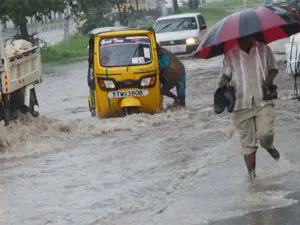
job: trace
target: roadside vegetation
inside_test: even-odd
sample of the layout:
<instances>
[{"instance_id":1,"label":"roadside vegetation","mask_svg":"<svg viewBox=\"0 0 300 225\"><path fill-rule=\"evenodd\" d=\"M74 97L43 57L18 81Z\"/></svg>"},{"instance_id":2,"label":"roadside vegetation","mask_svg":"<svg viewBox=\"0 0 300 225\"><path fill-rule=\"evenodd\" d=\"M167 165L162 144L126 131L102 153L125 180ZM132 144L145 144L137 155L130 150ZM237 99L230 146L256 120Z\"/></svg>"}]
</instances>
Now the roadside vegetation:
<instances>
[{"instance_id":1,"label":"roadside vegetation","mask_svg":"<svg viewBox=\"0 0 300 225\"><path fill-rule=\"evenodd\" d=\"M50 48L42 49L42 62L44 63L51 64L53 63L58 64L62 64L77 61L83 60L87 59L88 47L88 37L86 36L81 36L77 35L71 37L69 42L64 41L54 45Z\"/></svg>"}]
</instances>

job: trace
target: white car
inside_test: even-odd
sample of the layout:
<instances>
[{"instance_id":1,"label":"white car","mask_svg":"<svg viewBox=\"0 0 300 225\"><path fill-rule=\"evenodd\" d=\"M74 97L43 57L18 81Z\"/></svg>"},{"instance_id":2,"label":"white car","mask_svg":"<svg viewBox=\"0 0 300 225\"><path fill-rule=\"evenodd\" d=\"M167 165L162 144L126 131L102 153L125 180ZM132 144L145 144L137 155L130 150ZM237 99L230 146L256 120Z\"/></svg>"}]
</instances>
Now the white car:
<instances>
[{"instance_id":1,"label":"white car","mask_svg":"<svg viewBox=\"0 0 300 225\"><path fill-rule=\"evenodd\" d=\"M195 54L200 46L201 39L207 30L207 26L204 18L201 13L182 13L184 14L170 15L172 16L161 17L156 20L154 25L154 29L156 33L156 39L159 44L164 48L177 55L184 56L191 56Z\"/></svg>"}]
</instances>

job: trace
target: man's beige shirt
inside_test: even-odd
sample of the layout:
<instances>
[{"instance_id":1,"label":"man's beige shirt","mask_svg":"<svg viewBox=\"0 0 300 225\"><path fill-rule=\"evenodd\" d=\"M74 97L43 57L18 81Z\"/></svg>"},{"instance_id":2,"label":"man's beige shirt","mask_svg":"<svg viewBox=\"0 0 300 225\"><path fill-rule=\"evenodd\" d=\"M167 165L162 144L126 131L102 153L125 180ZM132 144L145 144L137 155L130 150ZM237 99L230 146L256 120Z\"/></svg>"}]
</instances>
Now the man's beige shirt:
<instances>
[{"instance_id":1,"label":"man's beige shirt","mask_svg":"<svg viewBox=\"0 0 300 225\"><path fill-rule=\"evenodd\" d=\"M226 54L224 58L223 65L223 69L222 73L230 77L231 79L231 85L235 87L236 93L236 100L235 111L243 109L248 109L252 107L253 100L256 106L264 106L265 104L272 103L272 101L263 101L262 85L265 78L268 74L271 69L278 69L278 66L270 47L266 45L261 43L255 42L252 48L248 54L242 50L238 47L236 47Z\"/></svg>"}]
</instances>

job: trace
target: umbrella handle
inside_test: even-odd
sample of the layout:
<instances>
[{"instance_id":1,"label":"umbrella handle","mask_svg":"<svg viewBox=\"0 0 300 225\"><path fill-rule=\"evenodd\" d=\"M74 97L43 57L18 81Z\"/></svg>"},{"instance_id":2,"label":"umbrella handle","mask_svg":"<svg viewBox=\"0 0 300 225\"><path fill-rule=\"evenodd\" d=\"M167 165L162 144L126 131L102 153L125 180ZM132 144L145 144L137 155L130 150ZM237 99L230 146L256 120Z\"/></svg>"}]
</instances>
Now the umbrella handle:
<instances>
[{"instance_id":1,"label":"umbrella handle","mask_svg":"<svg viewBox=\"0 0 300 225\"><path fill-rule=\"evenodd\" d=\"M258 49L256 46L256 51L259 63L260 69L264 80L264 82L266 78L264 72L262 65L261 59L258 51Z\"/></svg>"}]
</instances>

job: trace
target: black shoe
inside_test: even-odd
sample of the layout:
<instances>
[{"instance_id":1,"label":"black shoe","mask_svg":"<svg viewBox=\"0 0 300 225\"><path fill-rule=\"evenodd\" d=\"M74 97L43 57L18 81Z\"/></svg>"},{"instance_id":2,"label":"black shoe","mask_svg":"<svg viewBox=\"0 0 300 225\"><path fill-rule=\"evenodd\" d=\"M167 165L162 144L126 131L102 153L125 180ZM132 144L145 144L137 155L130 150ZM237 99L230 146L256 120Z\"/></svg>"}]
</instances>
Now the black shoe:
<instances>
[{"instance_id":1,"label":"black shoe","mask_svg":"<svg viewBox=\"0 0 300 225\"><path fill-rule=\"evenodd\" d=\"M227 111L230 113L232 113L234 110L236 99L235 95L235 91L234 87L230 86L226 88L224 92L224 95L227 100Z\"/></svg>"},{"instance_id":2,"label":"black shoe","mask_svg":"<svg viewBox=\"0 0 300 225\"><path fill-rule=\"evenodd\" d=\"M218 114L222 113L225 109L227 106L227 110L229 113L233 112L235 104L235 92L233 87L231 86L227 87L221 87L216 90L214 94L214 110L216 114Z\"/></svg>"}]
</instances>

